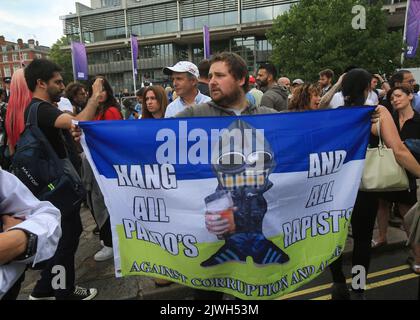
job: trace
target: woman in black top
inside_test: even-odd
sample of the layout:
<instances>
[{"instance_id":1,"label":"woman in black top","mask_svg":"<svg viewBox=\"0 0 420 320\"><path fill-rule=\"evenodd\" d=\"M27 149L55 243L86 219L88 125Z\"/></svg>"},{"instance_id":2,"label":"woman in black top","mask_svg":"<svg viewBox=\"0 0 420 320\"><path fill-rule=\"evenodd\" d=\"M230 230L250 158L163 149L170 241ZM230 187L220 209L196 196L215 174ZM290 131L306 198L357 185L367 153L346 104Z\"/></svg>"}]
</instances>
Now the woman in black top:
<instances>
[{"instance_id":1,"label":"woman in black top","mask_svg":"<svg viewBox=\"0 0 420 320\"><path fill-rule=\"evenodd\" d=\"M403 86L399 86L393 88L388 94L389 97L394 110L393 118L401 139L403 142L407 139L420 139L420 114L415 111L412 106L412 102L414 97L410 88ZM410 208L417 202L416 191L417 188L415 179L416 178L409 174L410 186L410 190L383 193L379 201L378 220L379 234L378 239L372 241L372 247L378 247L387 243L387 231L389 215L389 204L393 202L398 204L399 212L403 218ZM405 228L406 232L409 229Z\"/></svg>"},{"instance_id":2,"label":"woman in black top","mask_svg":"<svg viewBox=\"0 0 420 320\"><path fill-rule=\"evenodd\" d=\"M376 215L378 208L378 194L373 192L365 192L359 191L357 197L353 210L351 221L354 243L352 259L352 266L358 265L364 267L366 276L369 270L371 242ZM420 178L420 166L416 160L402 142L400 138L392 117L388 110L382 106L378 106L375 111L376 115L376 122L378 117L380 118L381 132L381 136L384 142L388 147L392 148L397 162L416 176ZM369 91L372 75L364 69L353 69L346 74L343 79L343 86L342 90L345 102L345 106L358 106L363 105L366 100ZM332 299L336 300L341 299L349 299L350 297L346 284L346 280L342 268L342 256L330 265L334 283L332 289ZM377 144L377 133L376 124L372 123L370 145ZM354 298L359 299L364 299L364 289L353 290L355 293Z\"/></svg>"}]
</instances>

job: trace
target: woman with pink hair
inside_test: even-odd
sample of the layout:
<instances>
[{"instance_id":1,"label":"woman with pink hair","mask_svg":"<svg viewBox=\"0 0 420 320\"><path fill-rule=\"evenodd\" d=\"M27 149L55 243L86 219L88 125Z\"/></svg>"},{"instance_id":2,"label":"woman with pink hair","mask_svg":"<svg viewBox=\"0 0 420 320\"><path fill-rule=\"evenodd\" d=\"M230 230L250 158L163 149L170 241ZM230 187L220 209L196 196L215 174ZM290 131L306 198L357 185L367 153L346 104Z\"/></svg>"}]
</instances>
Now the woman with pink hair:
<instances>
[{"instance_id":1,"label":"woman with pink hair","mask_svg":"<svg viewBox=\"0 0 420 320\"><path fill-rule=\"evenodd\" d=\"M18 140L25 127L24 118L24 112L26 108L32 100L32 92L28 89L24 75L24 69L20 69L15 71L13 75L11 80L10 91L10 96L6 116L6 129L8 140L8 144L10 155L13 155L15 151L15 147Z\"/></svg>"}]
</instances>

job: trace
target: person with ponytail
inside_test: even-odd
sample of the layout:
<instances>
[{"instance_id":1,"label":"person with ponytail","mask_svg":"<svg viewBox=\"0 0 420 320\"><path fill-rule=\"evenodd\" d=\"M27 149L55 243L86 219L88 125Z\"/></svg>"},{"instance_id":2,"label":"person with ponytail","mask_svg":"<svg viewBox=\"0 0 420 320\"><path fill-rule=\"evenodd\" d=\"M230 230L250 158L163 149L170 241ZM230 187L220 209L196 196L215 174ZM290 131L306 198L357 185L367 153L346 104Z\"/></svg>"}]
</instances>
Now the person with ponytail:
<instances>
[{"instance_id":1,"label":"person with ponytail","mask_svg":"<svg viewBox=\"0 0 420 320\"><path fill-rule=\"evenodd\" d=\"M352 266L362 266L365 270L365 284L367 277L370 261L371 244L376 215L378 210L379 194L374 192L367 192L359 191L356 199L351 218L351 223L354 242L352 260ZM383 106L377 106L373 115L369 145L373 147L378 145L377 128L376 122L380 119L381 132L381 136L385 144L393 150L397 162L403 167L418 177L420 177L420 165L402 142L392 117L388 110ZM344 107L359 106L364 105L369 92L372 75L364 69L357 68L350 71L344 76L342 86L342 94L344 98ZM346 281L342 268L342 258L341 256L330 265L333 279L332 294L332 300L341 300L350 299L350 295L347 288ZM365 299L364 289L357 289L353 288L353 299Z\"/></svg>"},{"instance_id":2,"label":"person with ponytail","mask_svg":"<svg viewBox=\"0 0 420 320\"><path fill-rule=\"evenodd\" d=\"M30 103L32 99L32 93L29 89L26 82L24 75L24 69L18 69L13 75L11 80L10 91L10 96L6 116L6 129L8 141L9 152L11 156L14 154L17 142L25 127L24 118L24 112L26 108Z\"/></svg>"}]
</instances>

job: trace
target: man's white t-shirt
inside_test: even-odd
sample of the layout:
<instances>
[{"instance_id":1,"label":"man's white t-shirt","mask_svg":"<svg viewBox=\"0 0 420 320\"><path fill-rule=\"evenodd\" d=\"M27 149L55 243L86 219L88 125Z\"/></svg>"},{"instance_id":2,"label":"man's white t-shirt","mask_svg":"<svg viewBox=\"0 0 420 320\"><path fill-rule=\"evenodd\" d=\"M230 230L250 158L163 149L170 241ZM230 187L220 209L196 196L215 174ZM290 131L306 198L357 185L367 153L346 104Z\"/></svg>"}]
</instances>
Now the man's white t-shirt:
<instances>
[{"instance_id":1,"label":"man's white t-shirt","mask_svg":"<svg viewBox=\"0 0 420 320\"><path fill-rule=\"evenodd\" d=\"M334 109L344 105L344 97L342 93L343 92L337 92L333 97L329 105L330 108ZM372 91L370 91L368 96L364 104L365 105L378 105L379 101L378 102L378 97L376 93Z\"/></svg>"},{"instance_id":2,"label":"man's white t-shirt","mask_svg":"<svg viewBox=\"0 0 420 320\"><path fill-rule=\"evenodd\" d=\"M69 99L62 97L61 97L59 102L57 103L58 107L58 109L64 112L68 112L73 113L73 107Z\"/></svg>"}]
</instances>

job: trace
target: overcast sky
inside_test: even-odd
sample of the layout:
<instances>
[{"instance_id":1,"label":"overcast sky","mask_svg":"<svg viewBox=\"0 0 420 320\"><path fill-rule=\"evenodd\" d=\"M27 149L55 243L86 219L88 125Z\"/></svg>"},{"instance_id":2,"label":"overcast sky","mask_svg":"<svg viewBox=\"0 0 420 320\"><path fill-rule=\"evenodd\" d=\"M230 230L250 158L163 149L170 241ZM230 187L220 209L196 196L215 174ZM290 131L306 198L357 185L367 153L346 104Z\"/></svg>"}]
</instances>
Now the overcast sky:
<instances>
[{"instance_id":1,"label":"overcast sky","mask_svg":"<svg viewBox=\"0 0 420 320\"><path fill-rule=\"evenodd\" d=\"M19 38L23 39L25 43L30 38L39 41L39 44L51 47L57 40L63 36L63 24L59 17L70 13L75 13L75 0L0 0L0 35L4 35L6 40L15 42ZM79 2L90 6L90 0L77 0Z\"/></svg>"}]
</instances>

